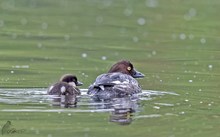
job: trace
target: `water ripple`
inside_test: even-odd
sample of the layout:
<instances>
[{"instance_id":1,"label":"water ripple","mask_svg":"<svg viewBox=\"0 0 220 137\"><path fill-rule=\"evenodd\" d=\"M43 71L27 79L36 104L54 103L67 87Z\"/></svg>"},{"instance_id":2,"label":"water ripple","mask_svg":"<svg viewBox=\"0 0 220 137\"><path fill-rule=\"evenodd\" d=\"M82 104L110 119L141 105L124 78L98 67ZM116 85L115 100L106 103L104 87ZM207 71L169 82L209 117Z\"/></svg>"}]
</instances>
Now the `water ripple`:
<instances>
[{"instance_id":1,"label":"water ripple","mask_svg":"<svg viewBox=\"0 0 220 137\"><path fill-rule=\"evenodd\" d=\"M123 98L115 98L110 101L106 102L94 102L87 94L87 89L81 89L81 95L77 99L77 105L70 106L71 109L65 109L66 106L62 104L62 96L60 97L52 95L47 95L47 88L29 88L25 89L0 89L0 104L22 104L17 107L12 109L8 108L1 108L0 112L35 112L56 113L60 113L64 112L71 113L82 112L86 113L101 112L109 112L109 121L123 125L127 125L132 123L133 119L150 118L155 118L164 116L160 114L142 115L136 115L132 114L140 111L139 101L146 101L151 100L157 97L167 95L172 95L179 96L174 92L157 91L151 90L143 90L142 93L136 95ZM155 103L155 105L165 106L167 107L174 106L173 104L165 103ZM166 115L175 115L170 113Z\"/></svg>"},{"instance_id":2,"label":"water ripple","mask_svg":"<svg viewBox=\"0 0 220 137\"><path fill-rule=\"evenodd\" d=\"M90 110L86 110L70 109L3 109L0 111L5 112L52 112L56 113L67 112L88 112L86 113L91 112L107 112L114 111L114 109L104 109Z\"/></svg>"},{"instance_id":3,"label":"water ripple","mask_svg":"<svg viewBox=\"0 0 220 137\"><path fill-rule=\"evenodd\" d=\"M51 101L51 97L55 98L54 97L50 95L47 95L47 88L29 88L25 89L0 89L0 103L10 104L27 103L47 103ZM178 95L176 96L180 95L174 92L157 91L151 90L143 90L142 93L141 93L138 95L140 100L151 100L153 96L154 97L156 96L171 95ZM88 105L88 102L87 102L90 98L87 94L87 89L81 89L81 95L79 103L79 105L83 106L84 105ZM96 105L103 105L103 101L102 103L93 102L89 102L89 105L93 106Z\"/></svg>"}]
</instances>

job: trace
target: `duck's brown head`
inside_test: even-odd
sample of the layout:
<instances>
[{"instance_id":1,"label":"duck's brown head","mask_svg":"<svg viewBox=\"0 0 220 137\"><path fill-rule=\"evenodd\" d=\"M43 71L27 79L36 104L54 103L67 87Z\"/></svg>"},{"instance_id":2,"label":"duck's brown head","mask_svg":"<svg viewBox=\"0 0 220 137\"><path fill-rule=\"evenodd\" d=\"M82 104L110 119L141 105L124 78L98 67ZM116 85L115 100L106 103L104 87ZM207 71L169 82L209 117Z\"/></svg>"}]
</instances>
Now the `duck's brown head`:
<instances>
[{"instance_id":1,"label":"duck's brown head","mask_svg":"<svg viewBox=\"0 0 220 137\"><path fill-rule=\"evenodd\" d=\"M129 75L130 75L135 78L141 78L145 76L145 75L140 72L139 72L136 70L131 62L126 60L121 60L123 61L120 61L113 65L108 72L108 73L119 72Z\"/></svg>"}]
</instances>

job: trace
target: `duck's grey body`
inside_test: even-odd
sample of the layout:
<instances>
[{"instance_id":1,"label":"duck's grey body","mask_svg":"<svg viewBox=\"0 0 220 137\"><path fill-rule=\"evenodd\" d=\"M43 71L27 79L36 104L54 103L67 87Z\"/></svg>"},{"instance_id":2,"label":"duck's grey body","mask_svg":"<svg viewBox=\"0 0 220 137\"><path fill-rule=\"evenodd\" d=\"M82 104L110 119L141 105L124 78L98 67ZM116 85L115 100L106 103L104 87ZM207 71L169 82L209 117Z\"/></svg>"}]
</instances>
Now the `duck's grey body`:
<instances>
[{"instance_id":1,"label":"duck's grey body","mask_svg":"<svg viewBox=\"0 0 220 137\"><path fill-rule=\"evenodd\" d=\"M131 95L137 93L141 92L141 88L138 83L137 80L132 77L132 76L118 72L114 72L116 73L109 73L103 74L97 77L95 82L90 86L88 90L88 94L91 95L94 100L108 100L112 98L123 97Z\"/></svg>"}]
</instances>

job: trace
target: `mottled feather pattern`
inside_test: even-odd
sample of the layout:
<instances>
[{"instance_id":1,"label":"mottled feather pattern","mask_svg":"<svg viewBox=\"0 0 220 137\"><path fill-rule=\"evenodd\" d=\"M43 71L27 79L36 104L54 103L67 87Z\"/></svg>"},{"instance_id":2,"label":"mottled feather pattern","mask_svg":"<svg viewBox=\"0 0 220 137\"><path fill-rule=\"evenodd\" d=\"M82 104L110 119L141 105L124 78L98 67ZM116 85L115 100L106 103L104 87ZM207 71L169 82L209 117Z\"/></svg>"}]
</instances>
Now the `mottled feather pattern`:
<instances>
[{"instance_id":1,"label":"mottled feather pattern","mask_svg":"<svg viewBox=\"0 0 220 137\"><path fill-rule=\"evenodd\" d=\"M112 66L108 72L109 73L102 74L97 77L95 81L89 88L87 93L95 100L99 101L102 100L109 100L115 98L119 98L133 95L133 94L141 92L141 88L135 78L140 78L144 77L144 74L141 73L136 70L131 62L126 60L122 60L112 65Z\"/></svg>"}]
</instances>

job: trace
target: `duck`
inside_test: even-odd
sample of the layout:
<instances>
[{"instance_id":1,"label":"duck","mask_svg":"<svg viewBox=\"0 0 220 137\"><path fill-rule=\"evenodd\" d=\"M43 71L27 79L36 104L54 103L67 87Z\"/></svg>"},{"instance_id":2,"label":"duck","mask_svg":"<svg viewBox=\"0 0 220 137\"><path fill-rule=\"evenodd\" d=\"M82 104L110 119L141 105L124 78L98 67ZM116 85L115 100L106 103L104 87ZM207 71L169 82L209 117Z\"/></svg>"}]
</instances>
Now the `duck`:
<instances>
[{"instance_id":1,"label":"duck","mask_svg":"<svg viewBox=\"0 0 220 137\"><path fill-rule=\"evenodd\" d=\"M89 86L87 94L95 101L106 101L110 100L114 98L120 98L133 95L141 92L141 88L138 82L135 78L142 78L146 75L138 71L137 71L131 62L127 60L121 60L112 65L112 66L107 73L102 74L97 77L94 83Z\"/></svg>"},{"instance_id":2,"label":"duck","mask_svg":"<svg viewBox=\"0 0 220 137\"><path fill-rule=\"evenodd\" d=\"M76 76L72 74L63 74L65 75L61 76L60 80L54 84L49 87L47 92L49 96L50 95L55 95L59 97L63 96L64 98L64 103L65 107L68 107L70 105L76 105L76 96L81 94L80 90L76 87L84 84L78 80ZM54 98L54 101L57 102L61 102L61 98Z\"/></svg>"}]
</instances>

